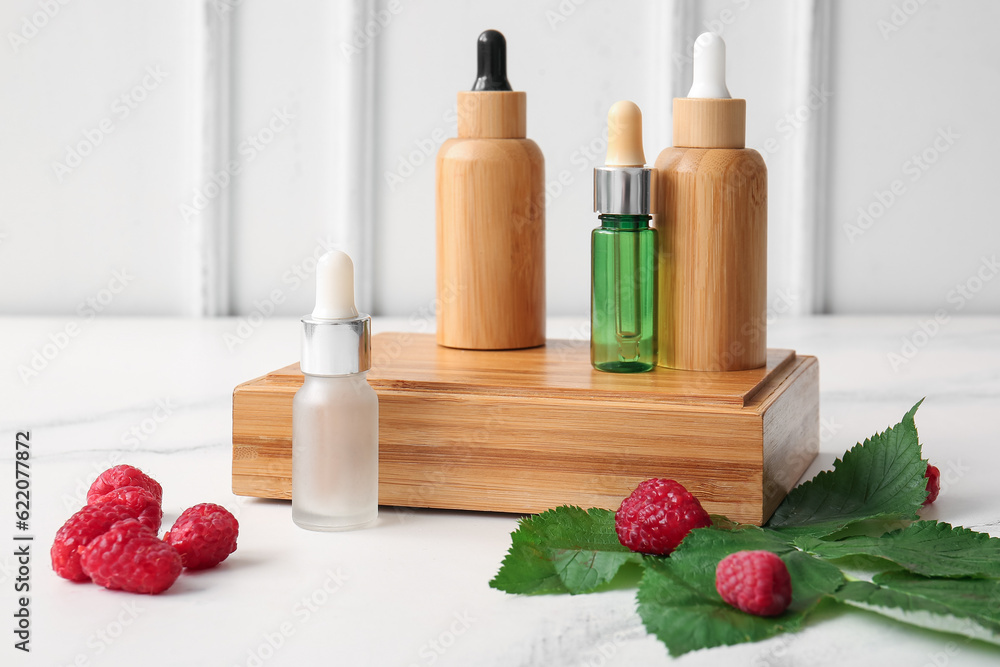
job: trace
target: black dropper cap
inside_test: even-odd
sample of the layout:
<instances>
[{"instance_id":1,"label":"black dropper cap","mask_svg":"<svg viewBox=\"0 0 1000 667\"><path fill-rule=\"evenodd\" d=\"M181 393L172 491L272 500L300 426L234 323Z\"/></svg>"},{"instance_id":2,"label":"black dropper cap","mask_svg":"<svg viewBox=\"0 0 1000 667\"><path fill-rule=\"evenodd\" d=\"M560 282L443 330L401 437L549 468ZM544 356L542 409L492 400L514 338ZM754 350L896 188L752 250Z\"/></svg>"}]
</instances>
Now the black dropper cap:
<instances>
[{"instance_id":1,"label":"black dropper cap","mask_svg":"<svg viewBox=\"0 0 1000 667\"><path fill-rule=\"evenodd\" d=\"M477 59L478 69L477 78L472 88L473 91L511 91L512 89L507 79L506 68L506 40L501 32L494 30L486 30L479 35L477 43Z\"/></svg>"}]
</instances>

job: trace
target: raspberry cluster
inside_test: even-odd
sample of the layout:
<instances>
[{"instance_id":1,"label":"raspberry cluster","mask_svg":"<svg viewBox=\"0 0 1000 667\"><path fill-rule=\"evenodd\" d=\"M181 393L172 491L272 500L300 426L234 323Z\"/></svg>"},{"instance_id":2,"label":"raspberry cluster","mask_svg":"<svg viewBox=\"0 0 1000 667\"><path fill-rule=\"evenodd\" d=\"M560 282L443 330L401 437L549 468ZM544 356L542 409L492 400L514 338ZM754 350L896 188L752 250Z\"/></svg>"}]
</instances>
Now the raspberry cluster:
<instances>
[{"instance_id":1,"label":"raspberry cluster","mask_svg":"<svg viewBox=\"0 0 1000 667\"><path fill-rule=\"evenodd\" d=\"M213 567L227 558L236 548L238 522L230 512L219 505L204 503L185 510L161 540L157 535L162 519L162 487L158 482L133 466L119 465L105 471L94 481L87 495L87 505L70 517L56 534L50 553L53 569L59 576L75 582L91 581L109 589L148 594L158 594L168 589L177 579L184 568L201 569Z\"/></svg>"},{"instance_id":2,"label":"raspberry cluster","mask_svg":"<svg viewBox=\"0 0 1000 667\"><path fill-rule=\"evenodd\" d=\"M643 481L622 503L615 516L615 528L620 542L631 550L646 554L669 555L693 529L711 526L711 519L696 497L675 480L654 478ZM783 613L791 601L791 580L785 563L775 554L765 551L742 551L730 555L720 561L716 570L716 589L725 602L747 613L762 616L774 616Z\"/></svg>"}]
</instances>

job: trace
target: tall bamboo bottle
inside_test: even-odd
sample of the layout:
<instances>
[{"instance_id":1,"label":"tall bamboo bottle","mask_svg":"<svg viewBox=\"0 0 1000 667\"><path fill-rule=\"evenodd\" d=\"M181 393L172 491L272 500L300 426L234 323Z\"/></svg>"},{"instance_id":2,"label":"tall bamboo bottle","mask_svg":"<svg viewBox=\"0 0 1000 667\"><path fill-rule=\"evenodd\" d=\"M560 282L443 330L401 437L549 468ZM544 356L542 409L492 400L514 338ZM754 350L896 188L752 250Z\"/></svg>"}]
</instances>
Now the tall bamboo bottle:
<instances>
[{"instance_id":1,"label":"tall bamboo bottle","mask_svg":"<svg viewBox=\"0 0 1000 667\"><path fill-rule=\"evenodd\" d=\"M436 160L437 278L437 343L448 347L485 350L527 348L545 343L545 272L544 159L538 146L526 136L526 93L512 91L506 76L506 46L503 34L489 29L480 35L478 45L478 76L472 90L458 93L458 136L443 143Z\"/></svg>"},{"instance_id":2,"label":"tall bamboo bottle","mask_svg":"<svg viewBox=\"0 0 1000 667\"><path fill-rule=\"evenodd\" d=\"M656 160L658 205L654 223L659 235L660 251L658 262L658 365L670 368L705 371L731 371L758 368L766 363L767 170L760 153L745 147L746 100L731 98L725 83L725 43L716 35L707 32L698 37L694 51L694 84L687 98L673 99L673 146L662 151Z\"/></svg>"}]
</instances>

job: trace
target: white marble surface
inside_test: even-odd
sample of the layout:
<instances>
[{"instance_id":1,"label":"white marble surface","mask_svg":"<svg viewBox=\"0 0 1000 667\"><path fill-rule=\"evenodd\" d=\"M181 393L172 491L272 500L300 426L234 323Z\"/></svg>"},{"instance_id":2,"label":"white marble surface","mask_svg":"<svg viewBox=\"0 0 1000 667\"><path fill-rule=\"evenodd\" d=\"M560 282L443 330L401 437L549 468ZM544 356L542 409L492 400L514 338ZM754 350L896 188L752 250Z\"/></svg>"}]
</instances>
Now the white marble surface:
<instances>
[{"instance_id":1,"label":"white marble surface","mask_svg":"<svg viewBox=\"0 0 1000 667\"><path fill-rule=\"evenodd\" d=\"M505 553L516 521L511 515L383 509L377 528L360 532L325 534L305 532L292 525L289 503L236 498L230 491L231 391L236 384L297 359L298 321L274 318L258 324L231 351L226 335L238 336L239 320L119 319L0 318L0 613L4 617L0 664L65 665L314 665L628 665L670 664L665 647L645 633L635 612L632 590L580 596L513 597L487 587ZM943 494L927 515L1000 535L1000 452L995 421L1000 401L1000 317L951 319L896 371L887 360L927 317L819 317L773 323L769 343L820 358L824 435L821 454L806 476L826 467L853 442L893 423L922 395L928 398L916 417L926 453L944 472ZM146 469L164 485L164 522L168 526L184 508L204 500L228 505L242 524L238 551L218 569L182 578L162 597L136 596L63 581L50 571L47 551L56 528L76 509L96 471L123 460ZM945 635L913 630L874 615L854 612L818 619L802 632L764 642L688 654L675 662L686 665L950 665L997 664L1000 650ZM32 653L13 650L14 578L13 455L16 430L32 432L32 534L36 535L31 572ZM375 331L429 329L426 313L407 318L376 320ZM30 364L34 350L54 356L39 373L24 382L17 367ZM57 355L41 348L71 323L79 328ZM550 321L550 338L581 330L579 320Z\"/></svg>"}]
</instances>

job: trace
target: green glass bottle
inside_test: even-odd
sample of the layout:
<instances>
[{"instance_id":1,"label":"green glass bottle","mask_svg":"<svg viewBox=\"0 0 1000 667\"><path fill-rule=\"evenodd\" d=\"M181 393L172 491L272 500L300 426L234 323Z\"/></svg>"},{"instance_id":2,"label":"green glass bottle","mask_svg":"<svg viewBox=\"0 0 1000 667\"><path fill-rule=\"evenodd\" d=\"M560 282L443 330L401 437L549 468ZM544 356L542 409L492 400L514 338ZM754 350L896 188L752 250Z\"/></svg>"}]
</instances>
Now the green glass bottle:
<instances>
[{"instance_id":1,"label":"green glass bottle","mask_svg":"<svg viewBox=\"0 0 1000 667\"><path fill-rule=\"evenodd\" d=\"M656 362L654 326L656 321L654 291L656 283L656 231L649 227L650 215L599 215L602 225L592 232L591 362L598 371L632 373L652 370Z\"/></svg>"},{"instance_id":2,"label":"green glass bottle","mask_svg":"<svg viewBox=\"0 0 1000 667\"><path fill-rule=\"evenodd\" d=\"M652 170L645 167L641 129L641 112L633 102L619 101L608 112L608 152L605 166L594 168L594 209L599 215L601 226L592 232L591 337L591 363L598 371L632 373L654 370L656 363L655 306L657 237L655 229L649 228Z\"/></svg>"}]
</instances>

